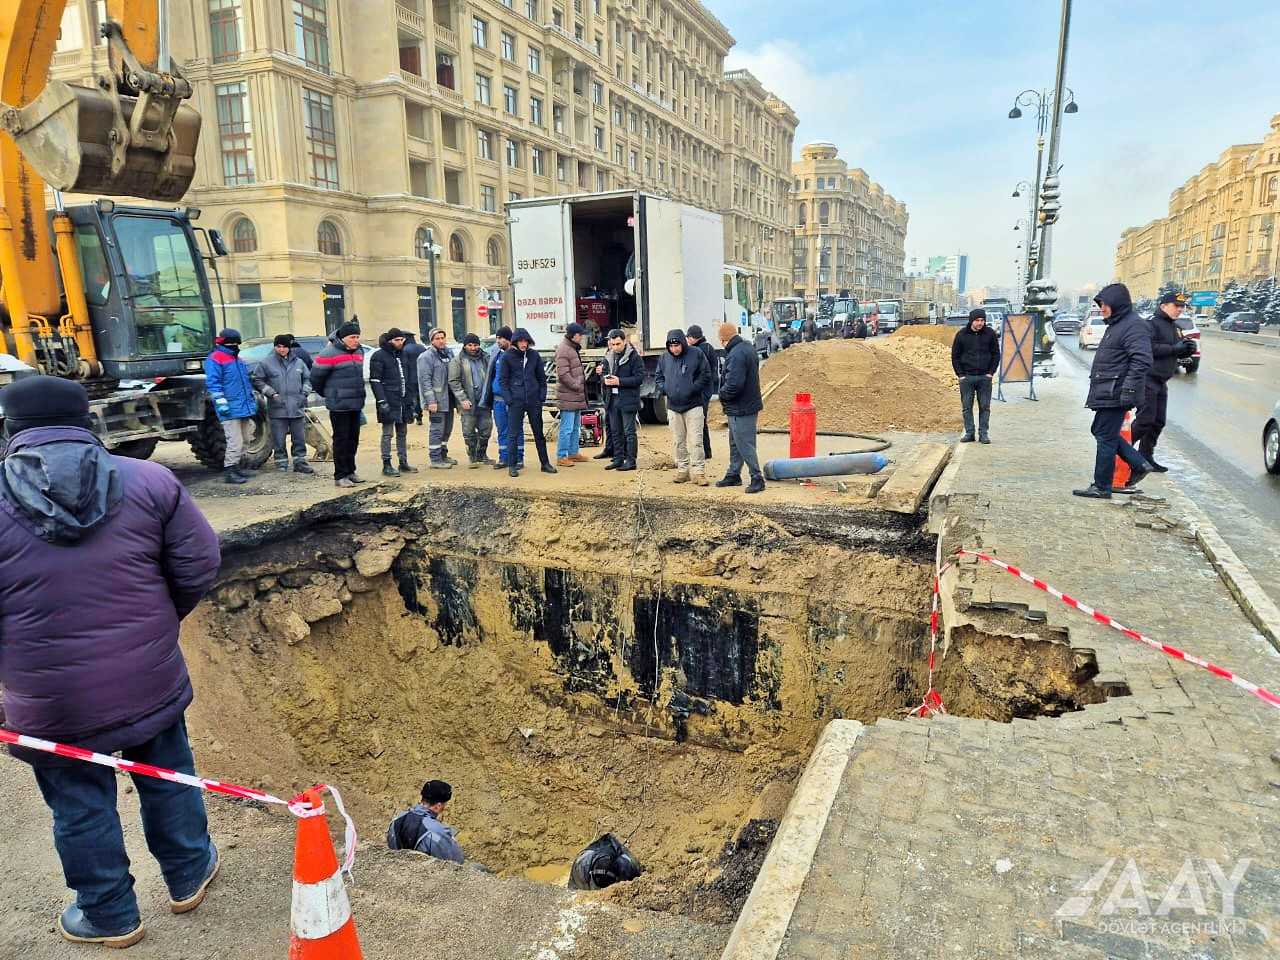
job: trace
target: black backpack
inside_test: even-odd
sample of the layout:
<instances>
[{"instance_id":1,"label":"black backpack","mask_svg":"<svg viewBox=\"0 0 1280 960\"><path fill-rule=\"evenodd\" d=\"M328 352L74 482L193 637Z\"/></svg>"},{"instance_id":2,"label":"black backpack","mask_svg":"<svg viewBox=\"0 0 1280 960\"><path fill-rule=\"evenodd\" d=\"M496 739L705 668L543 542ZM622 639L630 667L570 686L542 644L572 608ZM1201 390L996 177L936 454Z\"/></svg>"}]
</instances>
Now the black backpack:
<instances>
[{"instance_id":1,"label":"black backpack","mask_svg":"<svg viewBox=\"0 0 1280 960\"><path fill-rule=\"evenodd\" d=\"M572 890L592 890L603 889L618 882L634 880L642 874L642 867L623 843L611 833L607 833L592 843L578 855L572 866L568 886Z\"/></svg>"}]
</instances>

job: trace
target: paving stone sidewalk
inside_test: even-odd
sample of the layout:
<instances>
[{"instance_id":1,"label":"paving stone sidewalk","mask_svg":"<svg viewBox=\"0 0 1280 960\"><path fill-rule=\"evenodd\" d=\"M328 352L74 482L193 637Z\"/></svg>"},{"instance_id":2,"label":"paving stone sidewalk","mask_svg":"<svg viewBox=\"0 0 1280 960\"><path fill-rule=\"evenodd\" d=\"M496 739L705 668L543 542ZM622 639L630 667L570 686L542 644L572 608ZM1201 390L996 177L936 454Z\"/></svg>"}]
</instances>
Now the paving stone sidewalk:
<instances>
[{"instance_id":1,"label":"paving stone sidewalk","mask_svg":"<svg viewBox=\"0 0 1280 960\"><path fill-rule=\"evenodd\" d=\"M857 958L1256 958L1280 956L1280 761L1280 712L1221 679L1126 639L1000 571L967 563L951 586L952 598L979 625L986 609L1029 608L1028 627L1067 628L1071 646L1096 651L1101 681L1125 695L1062 717L998 723L950 717L924 721L882 720L867 729L855 747L778 956L790 960L853 960ZM950 494L934 502L949 518L944 547L980 546L1141 631L1210 660L1273 690L1280 690L1280 657L1245 618L1168 503L1089 502L1070 496L1070 488L1088 484L1094 447L1074 383L1038 383L1041 400L995 405L991 446L966 446L950 480ZM1166 479L1143 485L1155 496Z\"/></svg>"}]
</instances>

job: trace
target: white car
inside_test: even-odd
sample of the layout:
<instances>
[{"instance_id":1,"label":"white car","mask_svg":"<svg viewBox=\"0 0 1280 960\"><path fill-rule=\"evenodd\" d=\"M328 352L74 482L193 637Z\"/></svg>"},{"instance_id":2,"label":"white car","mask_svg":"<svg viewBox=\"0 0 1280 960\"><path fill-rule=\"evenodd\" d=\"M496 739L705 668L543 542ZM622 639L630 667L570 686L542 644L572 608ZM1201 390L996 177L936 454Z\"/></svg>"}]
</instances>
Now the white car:
<instances>
[{"instance_id":1,"label":"white car","mask_svg":"<svg viewBox=\"0 0 1280 960\"><path fill-rule=\"evenodd\" d=\"M1078 345L1080 349L1097 349L1106 330L1106 324L1101 315L1093 315L1085 319L1078 332Z\"/></svg>"},{"instance_id":2,"label":"white car","mask_svg":"<svg viewBox=\"0 0 1280 960\"><path fill-rule=\"evenodd\" d=\"M1275 475L1280 475L1280 402L1277 402L1271 417L1264 427L1263 440L1264 466L1268 473Z\"/></svg>"}]
</instances>

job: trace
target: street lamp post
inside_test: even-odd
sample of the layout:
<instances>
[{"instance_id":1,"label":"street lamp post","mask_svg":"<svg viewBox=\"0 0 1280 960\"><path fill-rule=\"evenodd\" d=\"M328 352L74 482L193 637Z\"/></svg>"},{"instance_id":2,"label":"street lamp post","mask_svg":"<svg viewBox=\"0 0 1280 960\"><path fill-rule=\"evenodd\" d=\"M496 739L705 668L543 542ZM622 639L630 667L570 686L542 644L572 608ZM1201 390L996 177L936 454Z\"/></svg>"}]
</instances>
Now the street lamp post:
<instances>
[{"instance_id":1,"label":"street lamp post","mask_svg":"<svg viewBox=\"0 0 1280 960\"><path fill-rule=\"evenodd\" d=\"M1056 70L1055 91L1070 90L1064 86L1072 0L1062 0ZM1055 110L1051 127L1048 162L1048 170L1056 178L1059 168L1058 157L1061 117L1062 113L1074 113L1079 110L1072 95L1062 110ZM1042 232L1041 253L1041 277L1047 274L1050 268L1051 248L1051 227L1056 215L1046 223Z\"/></svg>"},{"instance_id":2,"label":"street lamp post","mask_svg":"<svg viewBox=\"0 0 1280 960\"><path fill-rule=\"evenodd\" d=\"M1044 163L1045 135L1052 113L1054 138L1059 127L1059 113L1078 113L1073 91L1068 88L1054 88L1056 90L1042 90L1026 89L1016 96L1008 115L1011 120L1023 117L1022 106L1035 106L1037 122L1037 153L1035 178L1032 185L1031 211L1032 223L1043 230L1047 224L1041 224L1041 192L1044 178L1051 175L1056 176L1056 139L1051 143L1050 160L1047 172ZM1067 96L1067 101L1060 111L1055 106L1062 101L1057 94L1057 89L1061 89ZM1042 276L1045 269L1044 258L1041 257L1037 275ZM1019 189L1015 187L1014 196L1019 196ZM1069 7L1070 0L1064 0Z\"/></svg>"},{"instance_id":3,"label":"street lamp post","mask_svg":"<svg viewBox=\"0 0 1280 960\"><path fill-rule=\"evenodd\" d=\"M426 243L425 248L428 255L429 267L429 282L431 291L432 321L434 328L442 328L439 319L439 308L436 279L436 260L443 252L443 248L434 242L433 232L429 227L426 232Z\"/></svg>"}]
</instances>

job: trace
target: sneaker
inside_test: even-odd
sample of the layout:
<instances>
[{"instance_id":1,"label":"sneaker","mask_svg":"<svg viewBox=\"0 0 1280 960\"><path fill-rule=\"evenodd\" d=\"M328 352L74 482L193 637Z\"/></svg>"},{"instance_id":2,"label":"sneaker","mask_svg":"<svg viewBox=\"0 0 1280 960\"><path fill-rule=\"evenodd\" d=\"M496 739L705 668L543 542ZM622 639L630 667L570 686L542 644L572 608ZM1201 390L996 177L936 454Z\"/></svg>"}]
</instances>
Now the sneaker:
<instances>
[{"instance_id":1,"label":"sneaker","mask_svg":"<svg viewBox=\"0 0 1280 960\"><path fill-rule=\"evenodd\" d=\"M434 460L430 461L429 466L430 469L451 469L452 465L449 461L443 459L439 460Z\"/></svg>"},{"instance_id":2,"label":"sneaker","mask_svg":"<svg viewBox=\"0 0 1280 960\"><path fill-rule=\"evenodd\" d=\"M227 468L224 472L224 476L223 483L233 485L241 485L247 483L248 478L238 472L232 468Z\"/></svg>"},{"instance_id":3,"label":"sneaker","mask_svg":"<svg viewBox=\"0 0 1280 960\"><path fill-rule=\"evenodd\" d=\"M690 474L688 470L678 470L673 478L673 483L686 483L690 481Z\"/></svg>"},{"instance_id":4,"label":"sneaker","mask_svg":"<svg viewBox=\"0 0 1280 960\"><path fill-rule=\"evenodd\" d=\"M562 467L571 467L576 466L577 461L576 461L571 457L566 456L558 459L557 458L556 465Z\"/></svg>"},{"instance_id":5,"label":"sneaker","mask_svg":"<svg viewBox=\"0 0 1280 960\"><path fill-rule=\"evenodd\" d=\"M570 458L571 459L576 462L583 463L588 462L591 458L584 455L579 452L572 455Z\"/></svg>"},{"instance_id":6,"label":"sneaker","mask_svg":"<svg viewBox=\"0 0 1280 960\"><path fill-rule=\"evenodd\" d=\"M99 928L90 922L76 905L72 904L65 909L58 920L59 931L64 939L73 943L100 944L111 948L124 949L144 939L145 931L140 919L130 930L111 931Z\"/></svg>"},{"instance_id":7,"label":"sneaker","mask_svg":"<svg viewBox=\"0 0 1280 960\"><path fill-rule=\"evenodd\" d=\"M457 465L458 461L457 460L447 456L444 456L442 459L451 466Z\"/></svg>"},{"instance_id":8,"label":"sneaker","mask_svg":"<svg viewBox=\"0 0 1280 960\"><path fill-rule=\"evenodd\" d=\"M693 484L697 486L704 487L710 485L704 473L694 473L691 478Z\"/></svg>"},{"instance_id":9,"label":"sneaker","mask_svg":"<svg viewBox=\"0 0 1280 960\"><path fill-rule=\"evenodd\" d=\"M419 468L413 467L406 462L400 461L398 468L398 472L401 474L415 474L419 472Z\"/></svg>"},{"instance_id":10,"label":"sneaker","mask_svg":"<svg viewBox=\"0 0 1280 960\"><path fill-rule=\"evenodd\" d=\"M294 461L293 470L294 472L300 474L311 475L315 474L315 470L304 460Z\"/></svg>"},{"instance_id":11,"label":"sneaker","mask_svg":"<svg viewBox=\"0 0 1280 960\"><path fill-rule=\"evenodd\" d=\"M1098 488L1096 485L1091 484L1088 488L1072 490L1072 494L1078 497L1097 499L1110 499L1112 495L1112 491Z\"/></svg>"},{"instance_id":12,"label":"sneaker","mask_svg":"<svg viewBox=\"0 0 1280 960\"><path fill-rule=\"evenodd\" d=\"M975 436L972 434L964 434L960 439L960 443L971 443L975 441Z\"/></svg>"},{"instance_id":13,"label":"sneaker","mask_svg":"<svg viewBox=\"0 0 1280 960\"><path fill-rule=\"evenodd\" d=\"M382 475L389 477L398 477L400 472L393 467L390 461L384 461L382 469Z\"/></svg>"},{"instance_id":14,"label":"sneaker","mask_svg":"<svg viewBox=\"0 0 1280 960\"><path fill-rule=\"evenodd\" d=\"M211 862L204 878L192 894L184 898L170 898L170 907L173 914L183 914L195 910L205 899L209 886L218 874L220 867L220 857L216 846L210 842Z\"/></svg>"},{"instance_id":15,"label":"sneaker","mask_svg":"<svg viewBox=\"0 0 1280 960\"><path fill-rule=\"evenodd\" d=\"M763 478L757 477L752 479L743 492L747 494L753 494L761 492L765 490L765 484Z\"/></svg>"},{"instance_id":16,"label":"sneaker","mask_svg":"<svg viewBox=\"0 0 1280 960\"><path fill-rule=\"evenodd\" d=\"M1149 460L1152 470L1152 472L1163 473L1169 472L1169 467L1153 460Z\"/></svg>"},{"instance_id":17,"label":"sneaker","mask_svg":"<svg viewBox=\"0 0 1280 960\"><path fill-rule=\"evenodd\" d=\"M740 477L730 476L725 476L713 485L719 488L742 486L742 482Z\"/></svg>"},{"instance_id":18,"label":"sneaker","mask_svg":"<svg viewBox=\"0 0 1280 960\"><path fill-rule=\"evenodd\" d=\"M350 477L335 478L335 486L342 488L353 488L355 484Z\"/></svg>"}]
</instances>

